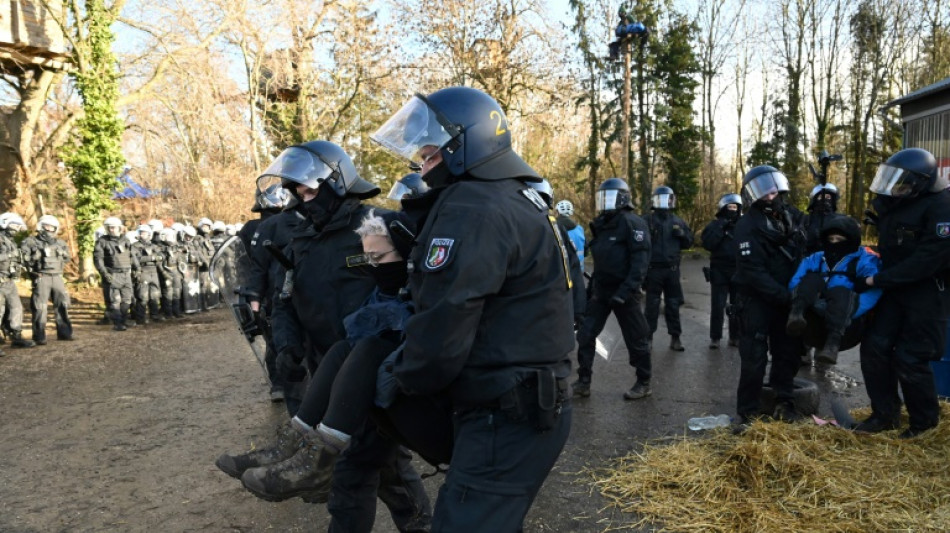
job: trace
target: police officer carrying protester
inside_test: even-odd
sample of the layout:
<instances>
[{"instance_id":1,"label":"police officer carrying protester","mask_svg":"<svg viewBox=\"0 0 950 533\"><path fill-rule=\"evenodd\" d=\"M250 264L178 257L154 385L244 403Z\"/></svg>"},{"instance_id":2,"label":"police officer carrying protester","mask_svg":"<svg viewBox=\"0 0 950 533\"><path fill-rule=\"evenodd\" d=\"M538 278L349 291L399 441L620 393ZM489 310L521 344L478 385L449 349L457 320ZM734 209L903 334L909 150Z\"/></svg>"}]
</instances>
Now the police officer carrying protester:
<instances>
[{"instance_id":1,"label":"police officer carrying protester","mask_svg":"<svg viewBox=\"0 0 950 533\"><path fill-rule=\"evenodd\" d=\"M937 161L929 151L909 147L896 153L880 166L869 189L877 195L872 202L877 221L881 270L871 278L857 278L854 289L859 292L871 287L884 290L860 348L861 367L872 409L871 416L856 427L857 431L876 432L898 427L901 403L898 384L909 415L909 428L899 435L903 438L914 437L936 426L939 420L939 408L930 361L938 359L944 354L950 306L950 212L950 193L946 174L939 177Z\"/></svg>"},{"instance_id":2,"label":"police officer carrying protester","mask_svg":"<svg viewBox=\"0 0 950 533\"><path fill-rule=\"evenodd\" d=\"M670 349L676 351L684 351L680 336L682 332L679 310L684 301L680 277L681 250L692 247L693 236L692 232L686 223L671 211L676 207L676 198L672 188L665 186L656 188L652 196L652 213L645 219L650 229L651 241L651 257L645 285L646 297L645 315L650 328L651 339L657 328L661 294L664 299L664 312L667 330L671 338Z\"/></svg>"},{"instance_id":3,"label":"police officer carrying protester","mask_svg":"<svg viewBox=\"0 0 950 533\"><path fill-rule=\"evenodd\" d=\"M737 298L736 287L732 280L736 270L737 248L735 237L736 224L741 216L742 204L740 195L733 193L722 195L718 202L716 218L707 225L700 236L703 247L711 253L707 280L711 285L710 337L709 349L718 349L722 335L727 299L731 305L735 305ZM728 319L729 346L738 346L739 332L737 319L735 313L729 312Z\"/></svg>"},{"instance_id":4,"label":"police officer carrying protester","mask_svg":"<svg viewBox=\"0 0 950 533\"><path fill-rule=\"evenodd\" d=\"M803 216L801 223L806 237L806 256L822 249L822 243L820 237L821 233L830 222L846 215L837 213L837 203L839 195L837 187L831 183L815 185L810 193L810 200L807 210L807 214Z\"/></svg>"},{"instance_id":5,"label":"police officer carrying protester","mask_svg":"<svg viewBox=\"0 0 950 533\"><path fill-rule=\"evenodd\" d=\"M133 257L131 251L131 244L122 231L122 222L116 217L109 217L103 222L107 233L96 242L93 254L93 261L103 281L108 287L109 291L108 308L116 331L125 331L127 327L127 319L132 301L133 293L133 285L131 275L133 264Z\"/></svg>"},{"instance_id":6,"label":"police officer carrying protester","mask_svg":"<svg viewBox=\"0 0 950 533\"><path fill-rule=\"evenodd\" d=\"M9 212L0 215L0 319L7 316L12 346L25 348L34 346L34 342L23 338L22 331L23 308L17 291L16 282L24 265L20 250L14 238L16 234L26 230L26 225L19 215Z\"/></svg>"},{"instance_id":7,"label":"police officer carrying protester","mask_svg":"<svg viewBox=\"0 0 950 533\"><path fill-rule=\"evenodd\" d=\"M416 308L406 325L406 343L392 370L401 388L409 394L449 393L455 408L455 442L451 464L436 505L431 531L520 531L527 511L565 444L570 429L571 408L565 381L570 371L569 352L573 349L570 277L565 249L557 228L548 217L548 207L525 182L542 180L512 149L510 127L498 102L483 92L467 87L449 87L425 96L415 95L371 137L394 153L420 164L434 202L411 255L410 291Z\"/></svg>"},{"instance_id":8,"label":"police officer carrying protester","mask_svg":"<svg viewBox=\"0 0 950 533\"><path fill-rule=\"evenodd\" d=\"M799 418L794 406L793 379L797 372L804 349L801 338L788 335L785 330L792 298L788 286L802 255L804 237L795 222L796 213L784 201L789 188L787 178L772 166L762 165L750 169L743 178L742 196L749 208L746 214L736 223L735 238L738 243L737 265L734 280L739 288L738 306L741 310L740 327L740 377L737 394L737 411L741 422L745 423L760 415L760 395L771 350L770 384L777 394L777 403L772 417L790 422Z\"/></svg>"},{"instance_id":9,"label":"police officer carrying protester","mask_svg":"<svg viewBox=\"0 0 950 533\"><path fill-rule=\"evenodd\" d=\"M360 177L351 159L339 146L327 141L311 141L285 149L257 180L258 190L265 194L276 185L287 188L299 203L298 209L304 216L293 228L283 255L294 267L289 274L292 285L288 294L276 296L272 313L274 344L278 354L276 365L277 383L283 387L286 406L291 416L295 414L303 397L308 369L314 369L328 349L346 336L343 318L361 306L374 288L375 282L363 252L360 237L354 232L371 209L360 202L381 192L376 186ZM354 435L346 452L336 464L328 504L332 531L370 531L375 508L376 491L389 508L397 524L408 524L415 515L426 510L429 505L421 480L411 465L412 458L368 423ZM292 457L298 447L286 445L275 448L220 458L230 474L240 476L248 469L273 464ZM277 432L293 432L286 423ZM278 435L279 444L291 441Z\"/></svg>"},{"instance_id":10,"label":"police officer carrying protester","mask_svg":"<svg viewBox=\"0 0 950 533\"><path fill-rule=\"evenodd\" d=\"M63 278L63 268L70 259L67 243L56 236L60 227L59 221L51 215L44 215L38 220L36 235L25 239L21 246L22 253L33 281L32 287L31 308L33 315L33 340L38 344L46 344L46 327L48 303L51 297L53 302L58 340L73 340L72 325L68 315L68 309L70 302Z\"/></svg>"},{"instance_id":11,"label":"police officer carrying protester","mask_svg":"<svg viewBox=\"0 0 950 533\"><path fill-rule=\"evenodd\" d=\"M629 353L629 362L636 370L637 382L624 395L624 399L640 399L652 394L651 381L652 373L648 323L641 309L641 289L645 281L650 258L651 243L649 229L645 221L633 213L630 191L626 182L619 178L610 178L599 186L596 199L599 214L590 224L592 239L588 246L595 266L590 289L590 297L587 303L585 320L577 334L578 379L573 385L573 394L584 397L589 396L597 336L601 333L611 312L615 314Z\"/></svg>"}]
</instances>

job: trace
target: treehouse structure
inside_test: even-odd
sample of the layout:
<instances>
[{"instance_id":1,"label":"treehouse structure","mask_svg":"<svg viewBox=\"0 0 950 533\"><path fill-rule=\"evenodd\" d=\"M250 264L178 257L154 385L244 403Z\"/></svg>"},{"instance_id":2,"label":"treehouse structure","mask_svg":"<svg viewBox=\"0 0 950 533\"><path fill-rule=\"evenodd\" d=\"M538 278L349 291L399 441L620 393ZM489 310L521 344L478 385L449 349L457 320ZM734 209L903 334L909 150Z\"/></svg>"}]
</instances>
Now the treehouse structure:
<instances>
[{"instance_id":1,"label":"treehouse structure","mask_svg":"<svg viewBox=\"0 0 950 533\"><path fill-rule=\"evenodd\" d=\"M64 6L62 0L0 0L0 73L18 75L29 69L61 70L65 68L69 53L62 29L57 19L64 20L63 15Z\"/></svg>"}]
</instances>

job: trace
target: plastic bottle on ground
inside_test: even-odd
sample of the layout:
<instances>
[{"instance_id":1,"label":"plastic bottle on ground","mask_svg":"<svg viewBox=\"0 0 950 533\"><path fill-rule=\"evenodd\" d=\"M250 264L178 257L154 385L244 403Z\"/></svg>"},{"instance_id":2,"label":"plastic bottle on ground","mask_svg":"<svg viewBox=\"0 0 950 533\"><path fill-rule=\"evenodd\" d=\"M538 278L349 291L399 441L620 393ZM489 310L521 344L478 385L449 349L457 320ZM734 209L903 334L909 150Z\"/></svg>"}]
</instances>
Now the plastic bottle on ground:
<instances>
[{"instance_id":1,"label":"plastic bottle on ground","mask_svg":"<svg viewBox=\"0 0 950 533\"><path fill-rule=\"evenodd\" d=\"M725 414L721 414L717 416L710 416L693 418L689 419L687 424L690 430L697 431L729 426L731 424L731 420L729 416Z\"/></svg>"}]
</instances>

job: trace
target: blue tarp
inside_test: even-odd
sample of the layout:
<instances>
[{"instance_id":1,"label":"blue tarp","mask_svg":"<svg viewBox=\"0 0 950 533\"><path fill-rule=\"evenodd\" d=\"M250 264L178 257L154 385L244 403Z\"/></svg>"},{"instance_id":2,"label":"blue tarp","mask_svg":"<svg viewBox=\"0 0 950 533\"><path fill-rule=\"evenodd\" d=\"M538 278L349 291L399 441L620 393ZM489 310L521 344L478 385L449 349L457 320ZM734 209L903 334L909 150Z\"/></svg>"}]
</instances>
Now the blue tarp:
<instances>
[{"instance_id":1,"label":"blue tarp","mask_svg":"<svg viewBox=\"0 0 950 533\"><path fill-rule=\"evenodd\" d=\"M113 193L112 199L117 200L144 198L165 197L170 195L171 191L167 188L157 189L149 189L142 186L135 182L131 177L128 172L125 172L116 178L117 183Z\"/></svg>"}]
</instances>

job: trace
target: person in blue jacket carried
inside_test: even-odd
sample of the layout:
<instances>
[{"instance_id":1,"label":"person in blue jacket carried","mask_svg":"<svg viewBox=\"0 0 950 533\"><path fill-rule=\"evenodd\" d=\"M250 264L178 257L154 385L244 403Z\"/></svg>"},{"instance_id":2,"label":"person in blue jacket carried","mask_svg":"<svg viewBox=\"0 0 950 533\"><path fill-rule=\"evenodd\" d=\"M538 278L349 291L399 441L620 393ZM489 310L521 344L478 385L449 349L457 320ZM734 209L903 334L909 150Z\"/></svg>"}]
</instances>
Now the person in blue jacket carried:
<instances>
[{"instance_id":1,"label":"person in blue jacket carried","mask_svg":"<svg viewBox=\"0 0 950 533\"><path fill-rule=\"evenodd\" d=\"M881 289L872 289L859 293L854 290L854 279L872 276L879 271L880 263L878 254L861 245L860 227L853 218L842 216L828 222L820 233L820 250L804 258L788 285L793 292L792 307L786 327L788 335L804 336L805 344L818 348L815 357L817 363L836 364L839 350L854 347L861 338L867 313L877 302L881 295Z\"/></svg>"}]
</instances>

